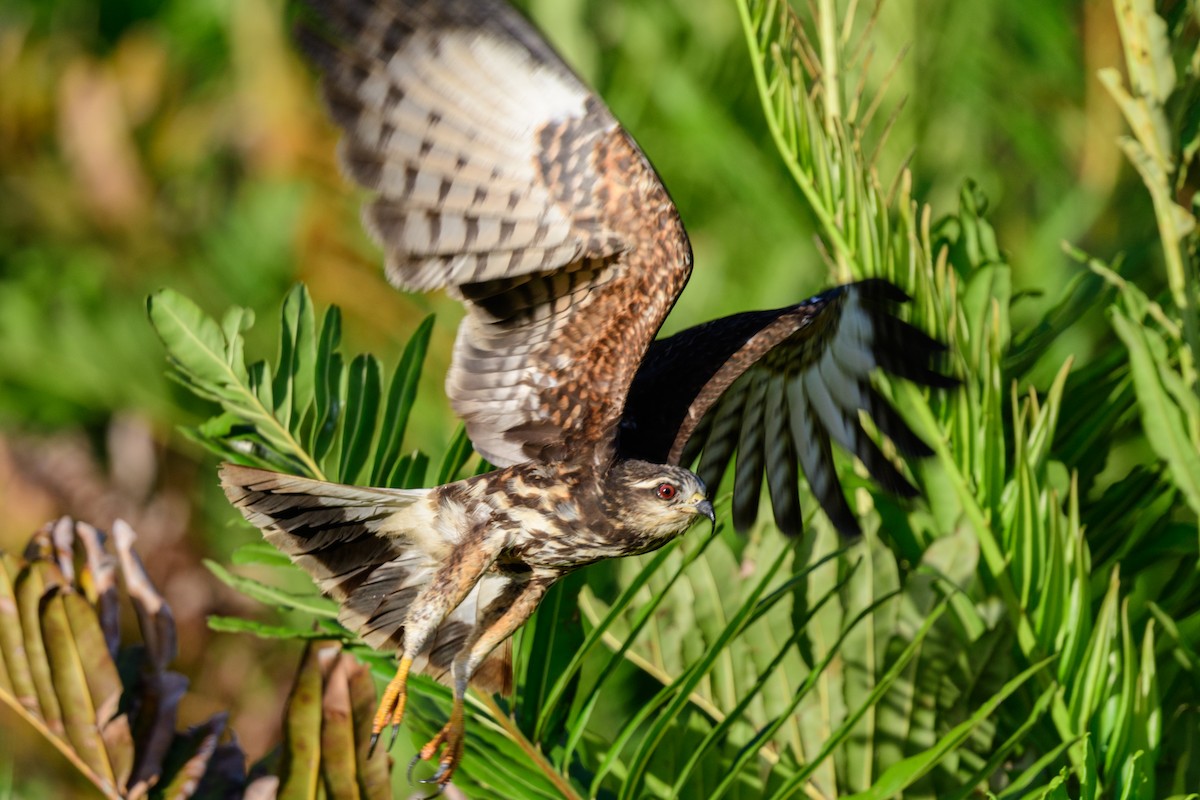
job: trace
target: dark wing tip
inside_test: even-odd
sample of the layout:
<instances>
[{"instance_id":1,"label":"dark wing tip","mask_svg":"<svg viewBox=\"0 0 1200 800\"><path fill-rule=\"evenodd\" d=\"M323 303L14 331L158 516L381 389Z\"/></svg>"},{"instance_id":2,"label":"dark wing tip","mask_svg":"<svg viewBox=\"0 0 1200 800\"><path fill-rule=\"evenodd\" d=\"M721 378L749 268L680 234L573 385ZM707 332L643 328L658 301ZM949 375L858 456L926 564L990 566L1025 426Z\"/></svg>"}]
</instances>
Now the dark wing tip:
<instances>
[{"instance_id":1,"label":"dark wing tip","mask_svg":"<svg viewBox=\"0 0 1200 800\"><path fill-rule=\"evenodd\" d=\"M804 523L798 495L794 490L782 502L778 501L772 495L772 506L775 524L778 530L790 539L799 539L804 533ZM738 532L743 534L747 532L738 529Z\"/></svg>"},{"instance_id":2,"label":"dark wing tip","mask_svg":"<svg viewBox=\"0 0 1200 800\"><path fill-rule=\"evenodd\" d=\"M840 536L845 539L851 541L856 541L862 537L862 528L856 516L852 514L836 517L830 516L831 521Z\"/></svg>"},{"instance_id":3,"label":"dark wing tip","mask_svg":"<svg viewBox=\"0 0 1200 800\"><path fill-rule=\"evenodd\" d=\"M894 304L902 304L910 302L912 298L902 289L887 279L881 278L868 278L849 285L844 288L852 288L859 293L861 298L868 301L881 301Z\"/></svg>"},{"instance_id":4,"label":"dark wing tip","mask_svg":"<svg viewBox=\"0 0 1200 800\"><path fill-rule=\"evenodd\" d=\"M873 347L879 367L896 376L930 388L950 390L959 386L960 382L956 377L944 374L935 369L934 363L949 350L948 345L896 316L891 308L872 302L876 297L892 300L902 296L907 302L908 296L886 281L874 278L861 296L873 327ZM896 290L891 292L883 286Z\"/></svg>"},{"instance_id":5,"label":"dark wing tip","mask_svg":"<svg viewBox=\"0 0 1200 800\"><path fill-rule=\"evenodd\" d=\"M757 520L759 500L757 490L753 493L745 492L740 494L735 491L732 509L732 517L735 529L742 534L747 533Z\"/></svg>"}]
</instances>

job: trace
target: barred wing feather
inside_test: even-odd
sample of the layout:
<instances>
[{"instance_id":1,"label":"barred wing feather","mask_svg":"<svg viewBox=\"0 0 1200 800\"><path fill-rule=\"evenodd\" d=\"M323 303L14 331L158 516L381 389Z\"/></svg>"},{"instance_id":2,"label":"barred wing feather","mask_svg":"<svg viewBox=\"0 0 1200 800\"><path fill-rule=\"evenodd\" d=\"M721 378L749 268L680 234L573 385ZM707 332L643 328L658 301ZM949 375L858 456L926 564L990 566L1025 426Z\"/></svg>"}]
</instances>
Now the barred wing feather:
<instances>
[{"instance_id":1,"label":"barred wing feather","mask_svg":"<svg viewBox=\"0 0 1200 800\"><path fill-rule=\"evenodd\" d=\"M322 71L325 100L344 135L339 147L344 170L374 195L364 209L364 225L385 250L389 279L407 290L447 289L467 305L445 388L477 450L496 465L571 457L604 466L610 461L623 398L642 357L691 272L691 249L674 207L648 161L610 113L517 12L500 0L309 0L318 19L298 32L301 45Z\"/></svg>"},{"instance_id":2,"label":"barred wing feather","mask_svg":"<svg viewBox=\"0 0 1200 800\"><path fill-rule=\"evenodd\" d=\"M797 478L802 470L815 496L840 532L855 536L860 529L834 470L833 444L859 458L871 476L886 490L901 496L914 496L917 490L864 429L860 415L865 414L902 457L917 458L932 452L870 383L875 368L929 387L951 387L957 382L930 367L945 347L893 313L909 297L887 281L875 279L836 288L797 305L777 310L736 315L707 323L655 343L635 380L622 424L621 451L628 456L691 464L699 457L698 472L714 493L734 457L733 511L735 526L744 531L755 520L764 477L777 525L792 536L802 531Z\"/></svg>"},{"instance_id":3,"label":"barred wing feather","mask_svg":"<svg viewBox=\"0 0 1200 800\"><path fill-rule=\"evenodd\" d=\"M425 502L430 490L402 490L348 486L230 464L221 467L221 483L231 503L277 547L313 578L321 591L339 603L339 621L375 649L401 649L405 619L416 596L431 583L439 566L450 556L455 543L439 536ZM512 583L502 572L483 576L464 600L445 619L414 662L414 669L449 684L453 656L463 648L483 609ZM488 691L509 693L511 686L511 645L497 648L477 671L472 681Z\"/></svg>"}]
</instances>

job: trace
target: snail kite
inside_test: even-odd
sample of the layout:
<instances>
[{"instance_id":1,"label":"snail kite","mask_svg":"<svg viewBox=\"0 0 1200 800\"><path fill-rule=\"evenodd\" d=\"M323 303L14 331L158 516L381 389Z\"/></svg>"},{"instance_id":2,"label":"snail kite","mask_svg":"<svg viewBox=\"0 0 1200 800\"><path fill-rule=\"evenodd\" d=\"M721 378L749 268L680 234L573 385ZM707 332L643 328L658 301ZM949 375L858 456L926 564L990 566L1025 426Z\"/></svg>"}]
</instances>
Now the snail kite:
<instances>
[{"instance_id":1,"label":"snail kite","mask_svg":"<svg viewBox=\"0 0 1200 800\"><path fill-rule=\"evenodd\" d=\"M524 622L556 579L581 565L656 549L714 511L708 499L735 453L733 520L742 530L755 519L764 475L777 525L788 535L802 530L797 487L801 470L835 527L851 536L859 530L832 465L833 442L858 457L879 484L901 496L917 491L862 428L863 412L904 457L926 456L930 451L870 384L875 367L931 387L953 383L930 367L943 346L893 314L905 293L881 279L843 286L786 308L738 314L653 341L690 275L693 254L676 208L638 145L523 17L501 0L309 0L316 18L298 29L299 44L321 71L324 100L341 130L340 161L346 173L373 194L363 213L365 226L385 251L387 275L398 288L413 291L446 289L466 305L445 388L476 449L497 471L427 490L361 489L226 464L221 479L230 501L341 604L340 620L373 646L396 650L400 662L375 718L374 734L402 719L410 670L426 672L454 685L451 720L418 757L441 756L433 781L445 785L462 757L464 693L469 683L500 691L511 681L509 647L497 648Z\"/></svg>"}]
</instances>

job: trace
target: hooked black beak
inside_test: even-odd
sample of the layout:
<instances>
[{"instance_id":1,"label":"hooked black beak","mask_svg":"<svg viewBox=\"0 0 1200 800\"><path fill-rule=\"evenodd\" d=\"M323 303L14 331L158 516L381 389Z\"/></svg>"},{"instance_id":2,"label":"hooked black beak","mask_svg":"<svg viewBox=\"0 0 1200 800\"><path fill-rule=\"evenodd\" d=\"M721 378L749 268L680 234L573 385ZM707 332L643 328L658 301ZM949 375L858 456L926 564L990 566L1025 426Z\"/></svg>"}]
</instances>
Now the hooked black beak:
<instances>
[{"instance_id":1,"label":"hooked black beak","mask_svg":"<svg viewBox=\"0 0 1200 800\"><path fill-rule=\"evenodd\" d=\"M698 500L693 504L697 514L705 515L709 519L715 530L715 511L711 501L701 495Z\"/></svg>"}]
</instances>

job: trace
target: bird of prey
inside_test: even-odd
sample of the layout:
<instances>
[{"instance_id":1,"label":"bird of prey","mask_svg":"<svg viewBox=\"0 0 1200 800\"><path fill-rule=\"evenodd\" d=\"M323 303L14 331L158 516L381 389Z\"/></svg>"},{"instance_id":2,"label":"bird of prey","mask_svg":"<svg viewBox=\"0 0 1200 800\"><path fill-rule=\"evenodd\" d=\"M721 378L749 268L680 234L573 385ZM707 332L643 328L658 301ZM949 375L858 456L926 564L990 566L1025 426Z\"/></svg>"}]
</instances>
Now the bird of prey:
<instances>
[{"instance_id":1,"label":"bird of prey","mask_svg":"<svg viewBox=\"0 0 1200 800\"><path fill-rule=\"evenodd\" d=\"M855 455L882 487L903 496L917 491L862 427L864 413L901 456L916 457L931 452L870 383L875 367L931 387L953 383L931 366L942 345L894 315L906 294L881 279L842 286L786 308L731 315L654 342L692 270L692 251L676 208L644 154L608 110L519 13L502 0L308 0L317 13L297 30L299 44L321 71L324 100L341 131L340 162L348 175L371 193L363 223L385 252L387 276L401 290L446 290L466 304L445 388L477 451L498 469L433 489L409 490L352 487L231 465L221 471L230 502L341 605L340 620L373 647L396 650L400 662L376 713L373 736L403 719L409 672L422 671L453 684L454 704L448 723L417 757L439 760L433 783L449 782L464 751L463 699L469 682L495 692L510 682L510 650L499 647L533 612L549 587L564 574L595 561L653 551L714 512L709 499L734 455L733 518L742 530L755 520L764 477L775 518L784 533L800 533L799 472L837 528L850 536L859 530L831 462L833 442Z\"/></svg>"}]
</instances>

